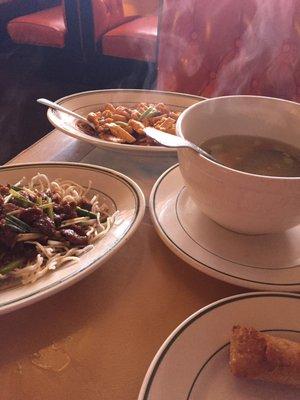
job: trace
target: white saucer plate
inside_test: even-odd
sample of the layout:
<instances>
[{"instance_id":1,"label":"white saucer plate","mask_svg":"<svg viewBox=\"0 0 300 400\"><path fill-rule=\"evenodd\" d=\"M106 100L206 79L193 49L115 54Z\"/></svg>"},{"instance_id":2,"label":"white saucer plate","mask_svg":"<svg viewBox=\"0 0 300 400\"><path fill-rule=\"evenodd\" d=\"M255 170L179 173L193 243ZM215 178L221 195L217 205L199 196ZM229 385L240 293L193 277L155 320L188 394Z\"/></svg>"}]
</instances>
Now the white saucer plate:
<instances>
[{"instance_id":1,"label":"white saucer plate","mask_svg":"<svg viewBox=\"0 0 300 400\"><path fill-rule=\"evenodd\" d=\"M0 168L0 180L2 184L13 183L17 182L23 177L31 178L39 172L47 174L50 179L60 178L64 180L69 179L79 183L83 186L87 186L90 180L92 184L91 192L98 194L110 208L111 212L118 211L115 223L105 236L94 244L94 248L81 256L78 262L69 263L54 271L49 273L34 283L26 285L20 285L10 288L0 290L0 314L10 312L36 302L66 288L75 283L94 271L125 244L137 228L143 217L145 209L145 200L142 192L136 183L124 175L112 170L87 164L65 163L39 163L35 164L20 164Z\"/></svg>"},{"instance_id":2,"label":"white saucer plate","mask_svg":"<svg viewBox=\"0 0 300 400\"><path fill-rule=\"evenodd\" d=\"M232 232L222 227L211 220L200 211L190 197L177 164L166 171L158 180L152 190L150 198L150 209L153 222L156 229L161 238L172 251L186 262L200 271L218 279L237 285L260 290L300 291L300 225L281 233L266 235L244 235Z\"/></svg>"},{"instance_id":3,"label":"white saucer plate","mask_svg":"<svg viewBox=\"0 0 300 400\"><path fill-rule=\"evenodd\" d=\"M172 92L150 90L128 89L109 89L107 90L99 90L83 92L67 96L56 101L59 104L81 115L85 116L90 112L100 111L98 110L107 103L111 103L115 105L121 105L131 107L140 102L153 103L163 103L169 106L170 109L176 111L182 111L191 105L206 99L198 96ZM89 143L97 147L108 149L119 152L128 152L132 155L144 156L174 154L176 155L176 150L160 146L147 146L123 144L105 141L82 132L76 127L76 118L52 109L48 109L47 115L49 120L52 125L61 131L75 138Z\"/></svg>"},{"instance_id":4,"label":"white saucer plate","mask_svg":"<svg viewBox=\"0 0 300 400\"><path fill-rule=\"evenodd\" d=\"M255 399L266 400L295 400L299 398L299 390L292 387L238 378L232 375L229 368L229 344L232 327L237 324L255 328L273 335L300 342L300 320L295 316L299 314L300 300L300 295L278 292L261 293L254 292L222 299L203 308L189 317L172 333L159 350L151 364L145 377L138 400L251 400Z\"/></svg>"}]
</instances>

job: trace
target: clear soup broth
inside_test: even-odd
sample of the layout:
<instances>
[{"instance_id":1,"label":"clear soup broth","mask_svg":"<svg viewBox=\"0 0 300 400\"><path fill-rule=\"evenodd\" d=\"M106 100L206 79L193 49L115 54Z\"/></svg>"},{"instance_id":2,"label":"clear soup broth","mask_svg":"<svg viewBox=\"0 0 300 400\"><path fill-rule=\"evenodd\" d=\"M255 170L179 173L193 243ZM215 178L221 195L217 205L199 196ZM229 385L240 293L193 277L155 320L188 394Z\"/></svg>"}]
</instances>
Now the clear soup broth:
<instances>
[{"instance_id":1,"label":"clear soup broth","mask_svg":"<svg viewBox=\"0 0 300 400\"><path fill-rule=\"evenodd\" d=\"M228 167L245 172L255 174L271 176L288 177L300 177L300 149L276 140L262 137L244 135L230 135L212 138L204 142L201 147L213 156L219 162Z\"/></svg>"}]
</instances>

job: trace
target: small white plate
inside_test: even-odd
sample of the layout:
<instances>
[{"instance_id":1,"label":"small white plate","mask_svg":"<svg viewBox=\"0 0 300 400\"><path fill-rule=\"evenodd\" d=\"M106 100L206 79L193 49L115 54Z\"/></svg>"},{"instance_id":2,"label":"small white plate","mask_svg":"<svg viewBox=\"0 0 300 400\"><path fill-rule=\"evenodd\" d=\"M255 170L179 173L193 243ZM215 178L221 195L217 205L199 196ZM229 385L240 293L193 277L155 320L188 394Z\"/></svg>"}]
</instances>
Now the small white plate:
<instances>
[{"instance_id":1,"label":"small white plate","mask_svg":"<svg viewBox=\"0 0 300 400\"><path fill-rule=\"evenodd\" d=\"M215 278L237 285L262 290L300 291L300 225L281 233L266 235L244 235L232 232L222 227L211 220L200 211L190 197L177 164L166 171L158 180L152 190L150 198L150 208L152 219L160 237L173 252L195 268Z\"/></svg>"},{"instance_id":2,"label":"small white plate","mask_svg":"<svg viewBox=\"0 0 300 400\"><path fill-rule=\"evenodd\" d=\"M246 400L295 400L299 398L299 390L281 385L236 378L232 375L229 369L229 344L232 327L237 324L255 328L268 333L300 342L300 320L296 317L299 313L300 303L300 295L285 293L269 292L271 293L249 293L222 299L203 308L192 315L179 325L164 343L156 355L149 368L144 380L138 400Z\"/></svg>"},{"instance_id":3,"label":"small white plate","mask_svg":"<svg viewBox=\"0 0 300 400\"><path fill-rule=\"evenodd\" d=\"M103 104L110 103L117 105L121 105L132 106L140 102L155 103L162 102L170 107L173 111L182 111L189 106L205 99L205 98L187 94L159 91L131 89L110 89L108 90L99 90L83 92L67 96L56 101L59 104L81 115L85 116L92 111L98 111ZM130 152L130 154L145 155L156 155L170 153L176 154L176 150L160 146L147 146L123 144L105 141L81 132L76 125L76 119L68 115L52 109L48 109L47 115L49 120L52 125L61 131L75 138L89 143L102 148L108 148L119 152Z\"/></svg>"},{"instance_id":4,"label":"small white plate","mask_svg":"<svg viewBox=\"0 0 300 400\"><path fill-rule=\"evenodd\" d=\"M42 278L34 283L26 285L20 285L7 289L0 290L0 314L12 311L36 302L68 287L94 271L111 256L120 249L134 232L142 220L145 209L145 200L142 192L136 183L124 175L112 170L87 164L65 163L37 163L35 164L20 164L0 168L0 182L4 184L18 182L23 176L30 178L39 172L47 174L50 179L60 178L73 180L84 186L88 185L89 180L92 181L92 191L100 194L112 211L119 210L115 223L105 236L95 244L93 249L81 256L78 262L67 264L53 272L48 273Z\"/></svg>"}]
</instances>

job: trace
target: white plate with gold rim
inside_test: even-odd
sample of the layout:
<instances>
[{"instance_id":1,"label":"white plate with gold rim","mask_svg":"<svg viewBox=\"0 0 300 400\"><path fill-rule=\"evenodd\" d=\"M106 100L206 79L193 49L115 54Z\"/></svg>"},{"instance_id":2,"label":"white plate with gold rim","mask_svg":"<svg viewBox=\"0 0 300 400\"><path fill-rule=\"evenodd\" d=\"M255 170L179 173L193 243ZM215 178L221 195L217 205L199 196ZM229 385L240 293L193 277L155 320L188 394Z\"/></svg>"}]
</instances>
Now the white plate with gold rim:
<instances>
[{"instance_id":1,"label":"white plate with gold rim","mask_svg":"<svg viewBox=\"0 0 300 400\"><path fill-rule=\"evenodd\" d=\"M235 233L224 228L212 221L200 211L190 197L182 177L178 164L165 171L157 181L152 190L149 203L153 223L160 237L171 250L186 262L202 272L215 278L237 285L260 290L300 291L300 225L281 233L262 235L246 235Z\"/></svg>"},{"instance_id":2,"label":"white plate with gold rim","mask_svg":"<svg viewBox=\"0 0 300 400\"><path fill-rule=\"evenodd\" d=\"M281 385L243 379L234 377L231 373L229 367L229 346L231 331L234 325L247 326L277 336L300 342L300 319L295 317L299 315L300 303L300 295L278 292L263 293L259 292L253 292L222 299L201 309L189 317L176 328L163 344L153 360L146 375L139 395L138 400L251 400L255 399L266 400L295 400L299 398L299 389Z\"/></svg>"},{"instance_id":3,"label":"white plate with gold rim","mask_svg":"<svg viewBox=\"0 0 300 400\"><path fill-rule=\"evenodd\" d=\"M57 100L57 103L81 115L85 116L90 112L99 110L101 106L110 103L117 105L133 106L139 102L156 103L161 102L169 106L171 110L178 111L182 111L191 105L206 99L202 97L180 93L150 90L128 89L109 89L107 90L99 90L76 93ZM52 125L61 131L75 138L89 143L97 147L104 148L120 152L130 152L130 154L145 155L156 155L169 153L176 154L176 150L160 146L148 146L124 144L109 142L89 135L81 131L76 125L76 119L68 115L52 109L48 109L47 115L49 120Z\"/></svg>"},{"instance_id":4,"label":"white plate with gold rim","mask_svg":"<svg viewBox=\"0 0 300 400\"><path fill-rule=\"evenodd\" d=\"M79 261L67 264L54 271L50 272L40 279L33 283L25 285L20 285L0 290L0 314L10 312L36 302L66 288L80 280L95 270L122 247L136 230L142 220L145 209L145 201L143 193L137 184L126 176L111 169L84 164L70 163L62 163L44 163L22 164L0 167L0 180L2 184L18 182L22 177L31 178L39 172L46 174L51 179L59 178L72 180L79 183L83 186L87 186L90 180L92 184L91 192L98 194L110 208L111 213L118 211L115 222L105 236L94 244L94 248L81 256Z\"/></svg>"}]
</instances>

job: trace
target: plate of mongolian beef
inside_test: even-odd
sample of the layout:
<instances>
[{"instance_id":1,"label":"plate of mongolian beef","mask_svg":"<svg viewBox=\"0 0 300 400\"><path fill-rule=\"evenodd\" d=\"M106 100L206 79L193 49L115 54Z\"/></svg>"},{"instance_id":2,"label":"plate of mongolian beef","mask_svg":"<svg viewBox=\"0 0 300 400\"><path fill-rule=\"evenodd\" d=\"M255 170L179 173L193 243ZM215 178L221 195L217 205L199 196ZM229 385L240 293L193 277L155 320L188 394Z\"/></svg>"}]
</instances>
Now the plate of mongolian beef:
<instances>
[{"instance_id":1,"label":"plate of mongolian beef","mask_svg":"<svg viewBox=\"0 0 300 400\"><path fill-rule=\"evenodd\" d=\"M122 246L135 230L143 217L145 206L144 197L139 187L129 178L112 170L85 164L67 163L46 163L9 166L0 168L0 313L11 311L46 297L76 282L94 270Z\"/></svg>"}]
</instances>

